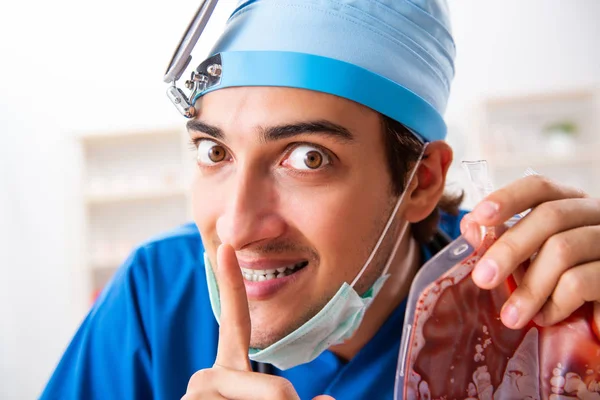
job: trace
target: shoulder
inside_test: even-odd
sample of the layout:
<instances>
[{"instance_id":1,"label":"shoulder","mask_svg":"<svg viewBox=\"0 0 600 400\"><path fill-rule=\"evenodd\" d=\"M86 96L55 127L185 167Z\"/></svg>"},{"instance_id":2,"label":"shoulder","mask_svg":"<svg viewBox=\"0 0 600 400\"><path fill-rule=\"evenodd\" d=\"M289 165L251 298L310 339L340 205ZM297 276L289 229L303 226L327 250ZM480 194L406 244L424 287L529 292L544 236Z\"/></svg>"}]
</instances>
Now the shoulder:
<instances>
[{"instance_id":1,"label":"shoulder","mask_svg":"<svg viewBox=\"0 0 600 400\"><path fill-rule=\"evenodd\" d=\"M141 272L150 273L161 273L161 275L172 275L180 273L187 269L194 268L199 264L203 265L203 257L204 249L200 235L198 230L194 223L187 223L171 230L158 234L143 242L136 248L133 251L122 267L120 272L137 273Z\"/></svg>"},{"instance_id":2,"label":"shoulder","mask_svg":"<svg viewBox=\"0 0 600 400\"><path fill-rule=\"evenodd\" d=\"M192 275L198 275L198 270L203 271L203 260L204 248L200 234L194 223L187 223L171 230L158 234L143 242L134 250L119 272L134 278L138 282L147 285L148 291L158 291L181 279L190 279Z\"/></svg>"},{"instance_id":3,"label":"shoulder","mask_svg":"<svg viewBox=\"0 0 600 400\"><path fill-rule=\"evenodd\" d=\"M149 239L146 244L158 243L167 242L174 240L188 240L195 241L200 240L199 232L194 222L189 222L170 230L156 235Z\"/></svg>"},{"instance_id":4,"label":"shoulder","mask_svg":"<svg viewBox=\"0 0 600 400\"><path fill-rule=\"evenodd\" d=\"M187 282L191 282L196 285L205 285L203 258L204 249L198 229L193 223L188 223L173 229L154 236L135 248L114 275L112 279L98 299L97 305L110 303L112 298L119 298L125 296L132 299L144 321L151 310L155 311L164 307L164 301L176 298L185 298L187 293L191 288Z\"/></svg>"},{"instance_id":5,"label":"shoulder","mask_svg":"<svg viewBox=\"0 0 600 400\"><path fill-rule=\"evenodd\" d=\"M177 256L193 262L197 261L201 261L204 250L198 229L194 223L187 223L174 229L159 234L142 243L136 250L136 252L152 256L161 256L167 253L170 257Z\"/></svg>"},{"instance_id":6,"label":"shoulder","mask_svg":"<svg viewBox=\"0 0 600 400\"><path fill-rule=\"evenodd\" d=\"M207 292L202 257L204 251L199 233L194 224L186 224L170 231L157 235L138 246L116 272L92 307L73 339L46 388L42 398L173 398L175 394L184 391L187 380L195 370L209 366L214 360L214 352L205 349L215 347L218 329L211 310ZM182 362L191 353L193 362Z\"/></svg>"}]
</instances>

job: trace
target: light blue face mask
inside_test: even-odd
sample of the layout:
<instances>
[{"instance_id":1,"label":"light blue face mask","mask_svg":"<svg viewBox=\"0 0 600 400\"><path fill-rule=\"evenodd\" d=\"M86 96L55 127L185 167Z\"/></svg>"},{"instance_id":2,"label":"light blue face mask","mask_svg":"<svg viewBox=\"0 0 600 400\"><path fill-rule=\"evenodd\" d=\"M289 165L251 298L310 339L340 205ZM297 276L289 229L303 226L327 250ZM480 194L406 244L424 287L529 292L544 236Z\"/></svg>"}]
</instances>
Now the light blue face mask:
<instances>
[{"instance_id":1,"label":"light blue face mask","mask_svg":"<svg viewBox=\"0 0 600 400\"><path fill-rule=\"evenodd\" d=\"M406 191L399 198L377 243L363 267L351 284L344 282L332 299L314 316L298 328L278 341L263 349L250 348L249 358L254 361L271 364L280 369L285 370L313 360L332 345L340 344L352 337L360 325L366 310L380 291L389 276L387 272L405 233L409 224L405 222L381 275L374 283L372 287L361 296L356 291L354 287L374 257L393 221L404 198ZM213 312L218 322L221 311L221 305L216 277L214 273L209 259L205 252L204 260L210 300ZM425 147L412 172L405 187L409 187L425 150Z\"/></svg>"}]
</instances>

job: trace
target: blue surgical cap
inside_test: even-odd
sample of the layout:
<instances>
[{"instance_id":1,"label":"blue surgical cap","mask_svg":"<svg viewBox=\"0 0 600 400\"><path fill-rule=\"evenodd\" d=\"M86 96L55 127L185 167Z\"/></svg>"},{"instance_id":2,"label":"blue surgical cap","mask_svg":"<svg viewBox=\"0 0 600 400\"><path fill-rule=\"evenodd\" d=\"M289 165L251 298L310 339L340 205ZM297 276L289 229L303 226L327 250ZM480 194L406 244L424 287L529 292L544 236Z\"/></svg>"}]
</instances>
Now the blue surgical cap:
<instances>
[{"instance_id":1,"label":"blue surgical cap","mask_svg":"<svg viewBox=\"0 0 600 400\"><path fill-rule=\"evenodd\" d=\"M446 135L446 126L442 117L446 107L454 71L455 46L451 33L446 0L243 0L229 18L224 32L211 52L221 55L223 69L221 83L208 91L237 86L274 86L302 88L331 94L355 101L403 124L424 141L442 140Z\"/></svg>"}]
</instances>

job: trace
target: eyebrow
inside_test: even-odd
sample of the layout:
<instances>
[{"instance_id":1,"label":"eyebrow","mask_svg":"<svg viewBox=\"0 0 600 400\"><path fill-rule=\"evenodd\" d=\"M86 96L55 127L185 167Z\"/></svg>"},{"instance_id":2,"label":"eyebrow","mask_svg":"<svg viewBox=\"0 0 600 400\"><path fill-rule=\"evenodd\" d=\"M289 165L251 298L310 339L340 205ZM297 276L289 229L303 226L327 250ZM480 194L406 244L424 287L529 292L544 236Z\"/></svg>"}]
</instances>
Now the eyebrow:
<instances>
[{"instance_id":1,"label":"eyebrow","mask_svg":"<svg viewBox=\"0 0 600 400\"><path fill-rule=\"evenodd\" d=\"M328 136L343 142L352 142L354 138L353 134L346 128L327 120L316 120L265 127L259 127L260 137L261 141L267 142L286 139L305 134L319 134ZM201 132L219 140L225 139L224 131L219 128L196 119L187 122L187 127L188 131L192 131Z\"/></svg>"}]
</instances>

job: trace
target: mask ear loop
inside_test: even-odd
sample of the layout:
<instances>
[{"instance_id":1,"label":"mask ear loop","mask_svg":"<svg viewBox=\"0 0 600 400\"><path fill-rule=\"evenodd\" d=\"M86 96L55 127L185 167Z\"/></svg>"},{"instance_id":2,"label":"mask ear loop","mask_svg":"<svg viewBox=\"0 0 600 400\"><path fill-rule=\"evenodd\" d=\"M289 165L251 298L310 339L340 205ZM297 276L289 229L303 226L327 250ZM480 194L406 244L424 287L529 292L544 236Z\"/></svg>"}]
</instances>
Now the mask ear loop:
<instances>
[{"instance_id":1,"label":"mask ear loop","mask_svg":"<svg viewBox=\"0 0 600 400\"><path fill-rule=\"evenodd\" d=\"M408 229L408 225L409 225L408 221L404 221L403 225L402 230L396 241L384 268L384 269L381 275L384 276L386 275L394 259L398 249Z\"/></svg>"},{"instance_id":2,"label":"mask ear loop","mask_svg":"<svg viewBox=\"0 0 600 400\"><path fill-rule=\"evenodd\" d=\"M360 278L374 257L381 244L395 217L399 208L402 203L407 191L406 189L410 186L424 156L428 143L425 143L421 153L416 163L409 176L405 189L399 198L375 246L364 265L352 282L350 286L354 287L356 283ZM383 276L386 273L406 232L408 227L408 221L405 221L403 229L397 240L384 268Z\"/></svg>"}]
</instances>

